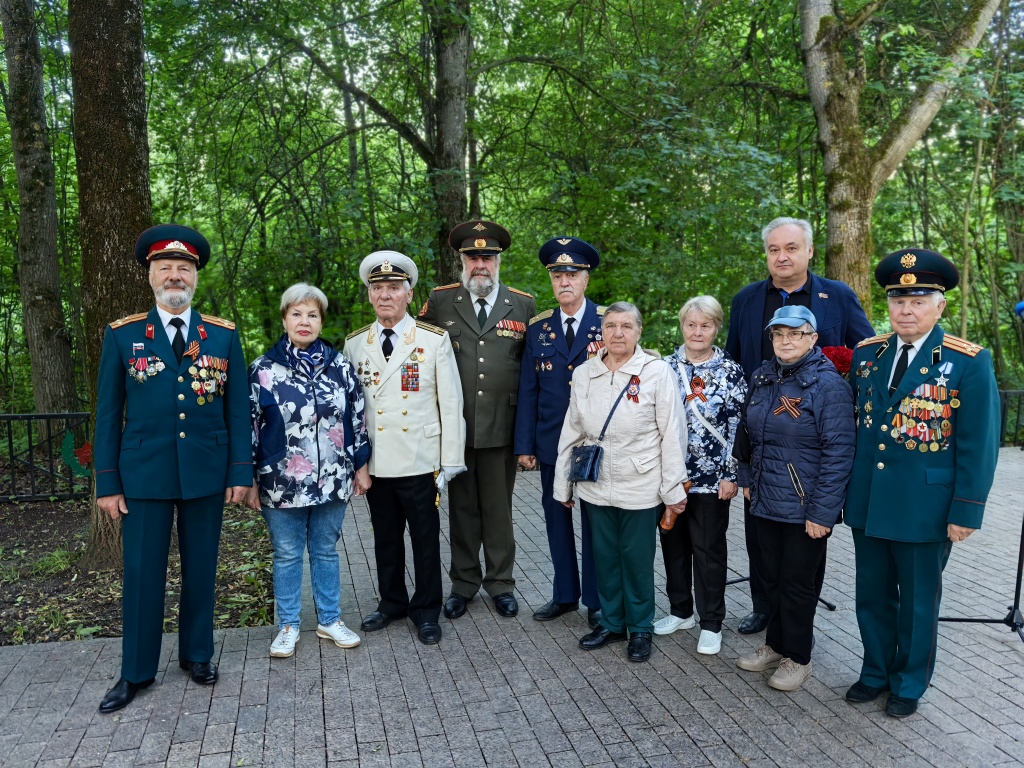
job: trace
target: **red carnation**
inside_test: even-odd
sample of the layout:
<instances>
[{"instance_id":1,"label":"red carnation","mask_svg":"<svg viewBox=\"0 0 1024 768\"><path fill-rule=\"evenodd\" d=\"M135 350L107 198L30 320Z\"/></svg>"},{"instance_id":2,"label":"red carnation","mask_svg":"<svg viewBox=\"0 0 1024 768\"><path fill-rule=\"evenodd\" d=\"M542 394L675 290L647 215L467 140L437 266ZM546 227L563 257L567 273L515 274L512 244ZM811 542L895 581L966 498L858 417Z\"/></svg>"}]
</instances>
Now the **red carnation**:
<instances>
[{"instance_id":1,"label":"red carnation","mask_svg":"<svg viewBox=\"0 0 1024 768\"><path fill-rule=\"evenodd\" d=\"M823 354L831 361L841 375L845 377L849 374L852 358L852 350L844 346L827 346L822 349Z\"/></svg>"}]
</instances>

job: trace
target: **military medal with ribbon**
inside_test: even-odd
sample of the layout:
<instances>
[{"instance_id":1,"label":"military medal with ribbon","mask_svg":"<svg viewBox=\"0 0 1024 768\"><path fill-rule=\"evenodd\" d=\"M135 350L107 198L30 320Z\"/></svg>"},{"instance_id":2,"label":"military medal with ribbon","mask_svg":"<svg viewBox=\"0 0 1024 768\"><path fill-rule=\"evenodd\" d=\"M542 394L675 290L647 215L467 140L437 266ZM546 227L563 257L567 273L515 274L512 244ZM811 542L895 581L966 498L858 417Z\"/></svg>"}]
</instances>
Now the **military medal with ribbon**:
<instances>
[{"instance_id":1,"label":"military medal with ribbon","mask_svg":"<svg viewBox=\"0 0 1024 768\"><path fill-rule=\"evenodd\" d=\"M639 397L641 380L639 376L633 375L628 384L626 398L635 403L639 403Z\"/></svg>"}]
</instances>

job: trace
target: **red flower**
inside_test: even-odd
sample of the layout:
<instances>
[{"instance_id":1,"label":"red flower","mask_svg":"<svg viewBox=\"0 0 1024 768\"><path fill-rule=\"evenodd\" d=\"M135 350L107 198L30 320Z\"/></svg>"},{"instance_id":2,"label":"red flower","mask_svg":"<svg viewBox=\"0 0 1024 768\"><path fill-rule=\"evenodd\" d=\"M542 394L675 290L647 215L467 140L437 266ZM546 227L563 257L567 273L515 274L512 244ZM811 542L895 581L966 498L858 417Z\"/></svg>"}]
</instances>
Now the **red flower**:
<instances>
[{"instance_id":1,"label":"red flower","mask_svg":"<svg viewBox=\"0 0 1024 768\"><path fill-rule=\"evenodd\" d=\"M853 351L844 346L828 346L821 349L824 354L833 364L841 375L845 377L849 375Z\"/></svg>"}]
</instances>

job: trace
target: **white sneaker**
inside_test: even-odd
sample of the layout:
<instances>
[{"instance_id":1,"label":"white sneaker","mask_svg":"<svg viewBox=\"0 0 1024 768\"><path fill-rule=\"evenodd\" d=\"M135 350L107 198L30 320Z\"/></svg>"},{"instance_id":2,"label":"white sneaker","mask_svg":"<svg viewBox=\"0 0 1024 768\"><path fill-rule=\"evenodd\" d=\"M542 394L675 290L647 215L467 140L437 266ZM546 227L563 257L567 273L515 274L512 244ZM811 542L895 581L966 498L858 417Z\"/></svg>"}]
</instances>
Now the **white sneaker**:
<instances>
[{"instance_id":1,"label":"white sneaker","mask_svg":"<svg viewBox=\"0 0 1024 768\"><path fill-rule=\"evenodd\" d=\"M693 628L696 624L696 616L692 615L685 619L680 618L673 615L668 615L654 623L654 633L658 635L669 635L680 629L688 629Z\"/></svg>"},{"instance_id":2,"label":"white sneaker","mask_svg":"<svg viewBox=\"0 0 1024 768\"><path fill-rule=\"evenodd\" d=\"M346 627L343 621L338 621L328 626L318 624L316 633L319 638L333 640L338 647L345 648L353 648L357 646L361 643L360 637L354 632Z\"/></svg>"},{"instance_id":3,"label":"white sneaker","mask_svg":"<svg viewBox=\"0 0 1024 768\"><path fill-rule=\"evenodd\" d=\"M298 628L287 625L280 630L271 645L270 653L271 657L285 658L290 657L294 654L296 644L299 639L299 633Z\"/></svg>"},{"instance_id":4,"label":"white sneaker","mask_svg":"<svg viewBox=\"0 0 1024 768\"><path fill-rule=\"evenodd\" d=\"M722 632L714 632L707 630L702 630L697 645L697 653L707 655L715 655L719 653L721 648Z\"/></svg>"}]
</instances>

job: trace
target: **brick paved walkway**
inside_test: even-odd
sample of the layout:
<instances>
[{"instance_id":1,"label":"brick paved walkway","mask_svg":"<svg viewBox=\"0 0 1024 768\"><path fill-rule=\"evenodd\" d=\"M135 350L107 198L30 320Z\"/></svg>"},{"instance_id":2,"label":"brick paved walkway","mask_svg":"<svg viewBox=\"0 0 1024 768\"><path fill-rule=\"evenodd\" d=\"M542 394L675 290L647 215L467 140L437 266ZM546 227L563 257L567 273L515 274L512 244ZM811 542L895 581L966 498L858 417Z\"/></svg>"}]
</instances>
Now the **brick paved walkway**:
<instances>
[{"instance_id":1,"label":"brick paved walkway","mask_svg":"<svg viewBox=\"0 0 1024 768\"><path fill-rule=\"evenodd\" d=\"M273 628L225 631L216 637L222 679L213 689L192 685L174 662L176 637L167 635L156 685L141 693L130 707L110 717L97 714L97 704L119 672L120 640L97 640L0 648L0 765L97 766L160 764L188 766L529 766L791 766L979 766L1024 764L1024 644L1003 625L941 625L938 671L917 715L902 722L885 717L881 702L851 707L841 697L858 673L860 648L853 608L853 561L850 531L842 526L831 541L825 596L839 605L835 613L819 610L813 679L800 692L785 694L766 687L765 676L738 671L733 662L761 639L737 635L733 628L750 607L744 586L730 587L722 654L709 658L695 654L697 629L658 639L650 664L628 664L623 643L588 654L575 646L587 625L579 613L541 624L529 615L548 598L551 578L536 473L527 473L516 488L520 615L513 620L499 618L488 600L476 598L466 616L454 622L441 618L444 638L440 646L422 647L407 621L366 636L360 648L344 651L314 637L315 616L307 609L301 642L293 659L269 659ZM1012 597L1024 496L1024 452L1004 448L984 530L954 550L946 575L944 615L1004 617ZM372 539L364 503L352 506L344 527L343 613L350 626L375 607ZM745 573L740 518L735 508L730 532L731 562L737 574ZM667 609L659 558L659 616Z\"/></svg>"}]
</instances>

